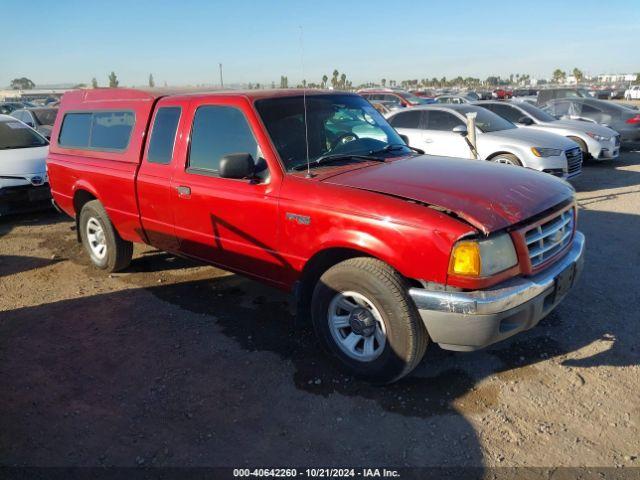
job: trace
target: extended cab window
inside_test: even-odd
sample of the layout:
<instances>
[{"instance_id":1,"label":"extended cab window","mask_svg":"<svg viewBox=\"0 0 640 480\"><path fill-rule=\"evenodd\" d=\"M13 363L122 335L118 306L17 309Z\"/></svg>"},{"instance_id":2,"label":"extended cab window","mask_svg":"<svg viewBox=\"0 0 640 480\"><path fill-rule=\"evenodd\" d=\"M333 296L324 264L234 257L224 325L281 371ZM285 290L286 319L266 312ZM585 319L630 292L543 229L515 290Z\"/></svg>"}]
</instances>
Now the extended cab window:
<instances>
[{"instance_id":1,"label":"extended cab window","mask_svg":"<svg viewBox=\"0 0 640 480\"><path fill-rule=\"evenodd\" d=\"M221 158L226 155L236 153L250 153L254 159L259 159L257 143L243 113L235 107L219 106L202 106L197 109L193 122L189 158L189 168L214 172L218 172Z\"/></svg>"},{"instance_id":2,"label":"extended cab window","mask_svg":"<svg viewBox=\"0 0 640 480\"><path fill-rule=\"evenodd\" d=\"M93 114L90 141L90 147L95 149L118 150L124 150L128 145L134 123L134 117L132 113L128 112L97 112Z\"/></svg>"},{"instance_id":3,"label":"extended cab window","mask_svg":"<svg viewBox=\"0 0 640 480\"><path fill-rule=\"evenodd\" d=\"M128 145L136 118L132 112L122 111L102 111L97 112L68 113L64 117L58 142L61 147L84 148L96 150L108 150L124 151Z\"/></svg>"},{"instance_id":4,"label":"extended cab window","mask_svg":"<svg viewBox=\"0 0 640 480\"><path fill-rule=\"evenodd\" d=\"M58 141L59 145L67 147L76 147L87 148L89 145L89 140L92 113L71 113L65 115Z\"/></svg>"},{"instance_id":5,"label":"extended cab window","mask_svg":"<svg viewBox=\"0 0 640 480\"><path fill-rule=\"evenodd\" d=\"M171 162L176 134L181 111L180 107L164 107L158 109L154 122L148 152L147 161L151 163L168 164Z\"/></svg>"}]
</instances>

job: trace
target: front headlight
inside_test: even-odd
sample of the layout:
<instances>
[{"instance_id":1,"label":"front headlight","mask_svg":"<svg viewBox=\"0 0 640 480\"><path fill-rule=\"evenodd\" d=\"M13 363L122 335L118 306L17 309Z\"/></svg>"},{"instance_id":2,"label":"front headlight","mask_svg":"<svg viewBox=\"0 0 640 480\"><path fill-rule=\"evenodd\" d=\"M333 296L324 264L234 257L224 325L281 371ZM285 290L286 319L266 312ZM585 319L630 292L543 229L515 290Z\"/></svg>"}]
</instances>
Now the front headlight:
<instances>
[{"instance_id":1,"label":"front headlight","mask_svg":"<svg viewBox=\"0 0 640 480\"><path fill-rule=\"evenodd\" d=\"M455 244L451 254L449 269L449 274L471 277L485 277L493 275L508 269L518 264L516 251L510 236L507 232L499 235L487 239L477 240L461 240Z\"/></svg>"},{"instance_id":2,"label":"front headlight","mask_svg":"<svg viewBox=\"0 0 640 480\"><path fill-rule=\"evenodd\" d=\"M552 148L532 147L531 150L533 154L537 157L543 157L560 156L563 152L563 150L559 149Z\"/></svg>"},{"instance_id":3,"label":"front headlight","mask_svg":"<svg viewBox=\"0 0 640 480\"><path fill-rule=\"evenodd\" d=\"M611 137L602 136L592 132L587 132L587 135L594 139L594 140L602 142L611 140Z\"/></svg>"}]
</instances>

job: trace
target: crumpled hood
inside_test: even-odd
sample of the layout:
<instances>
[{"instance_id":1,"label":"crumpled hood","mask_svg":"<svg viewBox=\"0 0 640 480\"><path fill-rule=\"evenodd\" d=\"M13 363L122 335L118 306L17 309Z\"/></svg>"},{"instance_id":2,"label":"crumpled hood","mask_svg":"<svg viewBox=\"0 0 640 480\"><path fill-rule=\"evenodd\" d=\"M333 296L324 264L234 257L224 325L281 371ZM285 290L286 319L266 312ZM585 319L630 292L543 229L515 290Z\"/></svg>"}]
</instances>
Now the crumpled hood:
<instances>
[{"instance_id":1,"label":"crumpled hood","mask_svg":"<svg viewBox=\"0 0 640 480\"><path fill-rule=\"evenodd\" d=\"M449 210L486 234L523 221L573 197L575 191L569 184L550 175L520 167L492 163L484 161L422 155L349 171L327 178L324 182L376 192L417 201Z\"/></svg>"},{"instance_id":2,"label":"crumpled hood","mask_svg":"<svg viewBox=\"0 0 640 480\"><path fill-rule=\"evenodd\" d=\"M528 148L532 147L553 148L566 150L576 147L576 144L572 141L555 133L535 129L521 128L515 128L504 130L482 134L490 136L493 139L499 139L506 143L522 145Z\"/></svg>"}]
</instances>

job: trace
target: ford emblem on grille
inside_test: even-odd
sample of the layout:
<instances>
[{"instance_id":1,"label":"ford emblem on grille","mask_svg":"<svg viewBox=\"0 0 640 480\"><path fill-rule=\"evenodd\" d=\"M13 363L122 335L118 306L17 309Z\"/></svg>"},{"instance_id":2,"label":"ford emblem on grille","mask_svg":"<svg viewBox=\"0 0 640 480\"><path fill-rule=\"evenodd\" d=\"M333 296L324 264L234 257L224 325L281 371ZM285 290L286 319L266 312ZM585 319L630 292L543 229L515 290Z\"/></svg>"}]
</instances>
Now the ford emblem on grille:
<instances>
[{"instance_id":1,"label":"ford emblem on grille","mask_svg":"<svg viewBox=\"0 0 640 480\"><path fill-rule=\"evenodd\" d=\"M34 176L30 178L30 182L35 186L39 186L43 184L44 182L44 181L43 177L39 176Z\"/></svg>"}]
</instances>

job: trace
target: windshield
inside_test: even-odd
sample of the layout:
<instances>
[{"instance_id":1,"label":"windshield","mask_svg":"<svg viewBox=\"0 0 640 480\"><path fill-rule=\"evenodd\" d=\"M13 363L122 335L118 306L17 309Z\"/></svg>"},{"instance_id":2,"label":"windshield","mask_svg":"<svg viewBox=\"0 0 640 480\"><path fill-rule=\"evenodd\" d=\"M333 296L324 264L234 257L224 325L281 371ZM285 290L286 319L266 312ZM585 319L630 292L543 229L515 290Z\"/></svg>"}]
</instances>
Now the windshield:
<instances>
[{"instance_id":1,"label":"windshield","mask_svg":"<svg viewBox=\"0 0 640 480\"><path fill-rule=\"evenodd\" d=\"M517 106L529 114L535 119L539 121L546 122L550 122L558 120L548 113L526 102L522 102Z\"/></svg>"},{"instance_id":2,"label":"windshield","mask_svg":"<svg viewBox=\"0 0 640 480\"><path fill-rule=\"evenodd\" d=\"M40 125L53 125L55 121L57 109L36 109L31 111L35 116L37 120Z\"/></svg>"},{"instance_id":3,"label":"windshield","mask_svg":"<svg viewBox=\"0 0 640 480\"><path fill-rule=\"evenodd\" d=\"M14 149L36 147L46 146L47 142L44 138L22 122L16 121L0 121L0 150Z\"/></svg>"},{"instance_id":4,"label":"windshield","mask_svg":"<svg viewBox=\"0 0 640 480\"><path fill-rule=\"evenodd\" d=\"M404 145L403 141L396 132L369 102L357 95L308 95L306 99L307 130L309 157L311 162L326 155L368 155L373 151L378 151L389 145ZM305 140L304 107L303 96L264 99L256 101L255 105L286 169L291 170L307 163L307 148ZM392 152L394 156L410 153L409 147Z\"/></svg>"},{"instance_id":5,"label":"windshield","mask_svg":"<svg viewBox=\"0 0 640 480\"><path fill-rule=\"evenodd\" d=\"M485 133L495 132L505 130L517 128L514 124L492 112L484 108L471 106L461 106L456 110L464 115L471 112L477 112L476 121L476 125L479 130Z\"/></svg>"}]
</instances>

